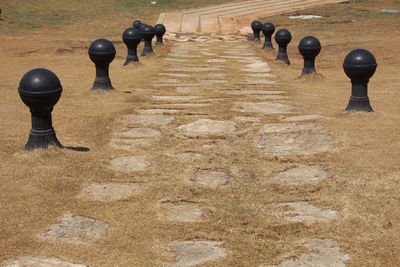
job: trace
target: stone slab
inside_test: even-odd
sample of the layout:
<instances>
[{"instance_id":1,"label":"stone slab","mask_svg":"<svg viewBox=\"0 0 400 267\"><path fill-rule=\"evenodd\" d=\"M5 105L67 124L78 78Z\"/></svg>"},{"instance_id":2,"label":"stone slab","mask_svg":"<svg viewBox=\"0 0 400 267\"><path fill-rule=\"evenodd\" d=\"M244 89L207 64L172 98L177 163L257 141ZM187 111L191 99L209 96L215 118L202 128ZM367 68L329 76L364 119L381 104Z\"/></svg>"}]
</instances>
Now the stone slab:
<instances>
[{"instance_id":1,"label":"stone slab","mask_svg":"<svg viewBox=\"0 0 400 267\"><path fill-rule=\"evenodd\" d=\"M0 267L87 267L87 265L80 264L76 264L58 259L56 258L52 258L40 256L25 256L15 259L7 260L1 263L0 262Z\"/></svg>"},{"instance_id":2,"label":"stone slab","mask_svg":"<svg viewBox=\"0 0 400 267\"><path fill-rule=\"evenodd\" d=\"M80 194L79 193L79 198L98 201L111 201L123 199L127 198L133 195L138 189L138 185L134 184L129 184L107 183L95 183L91 184L85 185Z\"/></svg>"},{"instance_id":3,"label":"stone slab","mask_svg":"<svg viewBox=\"0 0 400 267\"><path fill-rule=\"evenodd\" d=\"M274 156L307 155L313 155L329 151L331 147L331 140L329 136L318 134L300 134L290 133L288 134L274 134L263 136L256 137L255 139L257 147L261 149L266 155Z\"/></svg>"},{"instance_id":4,"label":"stone slab","mask_svg":"<svg viewBox=\"0 0 400 267\"><path fill-rule=\"evenodd\" d=\"M310 204L306 202L293 202L289 203L283 203L278 206L287 207L292 210L282 212L285 220L292 222L303 222L308 223L319 222L323 222L335 220L339 217L337 211L328 209L322 209Z\"/></svg>"},{"instance_id":5,"label":"stone slab","mask_svg":"<svg viewBox=\"0 0 400 267\"><path fill-rule=\"evenodd\" d=\"M177 254L175 260L171 262L166 263L166 266L175 267L183 267L196 266L220 258L227 256L227 253L225 249L221 247L222 242L210 241L174 241L168 244L171 249L175 250Z\"/></svg>"},{"instance_id":6,"label":"stone slab","mask_svg":"<svg viewBox=\"0 0 400 267\"><path fill-rule=\"evenodd\" d=\"M268 134L269 133L274 133L291 132L306 131L315 130L322 131L327 129L323 126L311 124L305 124L285 123L275 123L273 124L267 124L262 128L261 128L259 132Z\"/></svg>"},{"instance_id":7,"label":"stone slab","mask_svg":"<svg viewBox=\"0 0 400 267\"><path fill-rule=\"evenodd\" d=\"M228 184L229 180L229 176L226 172L222 171L208 170L200 170L195 177L194 180L196 183L214 188L220 186Z\"/></svg>"},{"instance_id":8,"label":"stone slab","mask_svg":"<svg viewBox=\"0 0 400 267\"><path fill-rule=\"evenodd\" d=\"M229 121L214 120L206 119L200 119L196 121L179 127L178 129L184 136L189 137L222 137L222 138L235 135L236 126L235 128L236 123Z\"/></svg>"},{"instance_id":9,"label":"stone slab","mask_svg":"<svg viewBox=\"0 0 400 267\"><path fill-rule=\"evenodd\" d=\"M331 177L327 172L326 172L324 168L320 166L310 166L303 165L296 167L285 170L274 175L273 178L282 182L292 183L297 184L317 182L323 181Z\"/></svg>"},{"instance_id":10,"label":"stone slab","mask_svg":"<svg viewBox=\"0 0 400 267\"><path fill-rule=\"evenodd\" d=\"M107 223L90 218L79 216L71 213L67 213L58 219L59 222L50 226L50 229L46 232L41 235L45 238L54 239L60 239L74 243L82 244L86 243L78 236L83 235L93 239L98 239L105 233L108 228L108 224Z\"/></svg>"},{"instance_id":11,"label":"stone slab","mask_svg":"<svg viewBox=\"0 0 400 267\"><path fill-rule=\"evenodd\" d=\"M109 161L110 166L115 169L117 170L124 171L139 171L144 169L149 166L150 166L150 162L146 161L144 156L123 156L121 157L116 157L110 160Z\"/></svg>"},{"instance_id":12,"label":"stone slab","mask_svg":"<svg viewBox=\"0 0 400 267\"><path fill-rule=\"evenodd\" d=\"M345 262L351 258L348 255L340 251L340 250L337 244L334 240L326 239L314 239L309 241L304 244L308 249L316 250L316 252L306 253L302 254L299 256L294 256L288 259L277 265L262 265L258 267L315 267L346 267Z\"/></svg>"},{"instance_id":13,"label":"stone slab","mask_svg":"<svg viewBox=\"0 0 400 267\"><path fill-rule=\"evenodd\" d=\"M254 103L250 102L240 102L235 104L233 108L230 110L235 111L244 112L248 113L269 114L291 114L295 108L294 106L284 104L267 102L258 102Z\"/></svg>"},{"instance_id":14,"label":"stone slab","mask_svg":"<svg viewBox=\"0 0 400 267\"><path fill-rule=\"evenodd\" d=\"M135 124L139 124L147 126L148 125L155 125L162 126L166 125L170 123L175 119L173 116L161 115L145 114L147 115L128 115L126 118L127 122Z\"/></svg>"},{"instance_id":15,"label":"stone slab","mask_svg":"<svg viewBox=\"0 0 400 267\"><path fill-rule=\"evenodd\" d=\"M198 204L187 202L167 202L161 204L161 208L160 219L169 221L188 222L200 222L204 220L204 216L203 212L201 208Z\"/></svg>"}]
</instances>

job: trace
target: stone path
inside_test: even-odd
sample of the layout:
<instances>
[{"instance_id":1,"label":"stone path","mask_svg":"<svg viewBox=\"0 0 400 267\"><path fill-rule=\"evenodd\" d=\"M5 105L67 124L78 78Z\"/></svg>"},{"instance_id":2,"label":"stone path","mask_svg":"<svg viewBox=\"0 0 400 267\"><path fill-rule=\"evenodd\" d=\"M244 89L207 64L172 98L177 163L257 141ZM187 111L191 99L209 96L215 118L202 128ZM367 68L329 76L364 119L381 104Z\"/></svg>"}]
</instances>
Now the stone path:
<instances>
[{"instance_id":1,"label":"stone path","mask_svg":"<svg viewBox=\"0 0 400 267\"><path fill-rule=\"evenodd\" d=\"M165 25L168 32L201 33L216 33L227 34L246 33L251 32L250 23L255 19L289 12L329 3L336 3L340 0L251 0L249 1L236 2L201 8L184 10L166 13L161 13L157 23L161 23ZM237 50L232 50L233 54Z\"/></svg>"},{"instance_id":2,"label":"stone path","mask_svg":"<svg viewBox=\"0 0 400 267\"><path fill-rule=\"evenodd\" d=\"M183 163L184 167L171 182L174 188L181 186L191 193L181 199L171 190L163 191L163 199L152 196L146 199L146 205L142 207L143 213L153 214L154 223L164 224L166 228L175 227L180 230L195 225L196 232L192 235L186 234L185 238L163 237L150 237L154 241L152 255L165 255L167 249L172 253L170 257L159 257L165 266L197 266L207 262L219 266L227 266L224 262L232 256L232 241L225 238L230 229L224 229L225 235L207 234L209 224L218 224L212 215L223 210L223 206L215 207L210 197L200 201L194 198L200 192L206 192L216 198L225 191L234 193L233 187L238 187L238 168L246 164L238 155L244 150L252 150L252 156L261 159L262 164L290 159L291 164L261 178L283 186L301 188L317 184L321 187L332 178L328 166L295 164L300 159L308 159L330 151L332 143L328 128L321 125L328 119L318 115L304 114L285 90L275 74L271 73L271 66L253 53L251 46L243 41L228 41L218 43L176 43L164 59L166 71L148 85L148 89L138 89L144 96L133 113L116 119L116 126L111 134L109 145L116 151L111 157L102 159L105 168L122 176L131 177L141 175L150 181L141 184L113 181L85 184L77 196L78 201L90 201L111 206L114 202L121 201L136 203L134 196L155 185L147 173L161 173L164 180L172 170L167 168L155 158L165 156L168 160ZM89 246L106 235L115 226L101 218L89 218L82 214L70 213L59 216L38 238L47 242L65 242L78 246ZM293 224L325 224L329 226L342 218L342 212L326 205L316 205L319 201L311 195L298 199L281 199L272 205L273 211L264 211L276 217L282 225ZM336 240L319 238L314 233L303 245L315 251L299 255L293 250L293 257L286 259L276 266L343 266L350 257L342 252ZM55 258L27 256L3 262L1 266L85 266ZM217 159L223 155L229 163L220 167ZM257 248L248 247L244 253L248 255ZM265 263L270 264L273 259L265 259ZM263 194L252 197L262 199Z\"/></svg>"}]
</instances>

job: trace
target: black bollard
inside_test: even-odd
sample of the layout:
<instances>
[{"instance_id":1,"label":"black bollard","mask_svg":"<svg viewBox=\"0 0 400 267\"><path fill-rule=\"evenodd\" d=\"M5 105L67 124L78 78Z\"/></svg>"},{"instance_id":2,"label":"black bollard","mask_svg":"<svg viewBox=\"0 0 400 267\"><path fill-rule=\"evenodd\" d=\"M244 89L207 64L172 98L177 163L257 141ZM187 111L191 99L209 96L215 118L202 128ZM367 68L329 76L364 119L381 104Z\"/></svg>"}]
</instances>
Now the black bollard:
<instances>
[{"instance_id":1,"label":"black bollard","mask_svg":"<svg viewBox=\"0 0 400 267\"><path fill-rule=\"evenodd\" d=\"M345 59L343 65L344 71L347 76L351 79L352 87L352 94L349 101L346 111L360 111L373 112L368 96L368 84L369 80L373 75L376 71L377 65L375 58L372 53L367 50L363 49L355 49L348 54Z\"/></svg>"},{"instance_id":2,"label":"black bollard","mask_svg":"<svg viewBox=\"0 0 400 267\"><path fill-rule=\"evenodd\" d=\"M271 41L272 34L275 32L275 28L274 24L268 22L264 24L263 23L262 29L261 29L265 37L265 41L263 46L262 49L273 49L274 51L274 48Z\"/></svg>"},{"instance_id":3,"label":"black bollard","mask_svg":"<svg viewBox=\"0 0 400 267\"><path fill-rule=\"evenodd\" d=\"M114 46L109 40L105 39L96 39L90 46L88 52L89 56L93 63L95 63L96 69L96 77L93 85L92 90L100 89L101 90L108 90L113 89L109 75L109 65L115 57L116 51Z\"/></svg>"},{"instance_id":4,"label":"black bollard","mask_svg":"<svg viewBox=\"0 0 400 267\"><path fill-rule=\"evenodd\" d=\"M47 69L41 68L36 68L26 73L21 80L18 89L20 97L24 104L30 108L32 125L28 140L25 146L25 150L46 149L50 146L55 146L63 149L63 145L59 141L56 136L55 130L52 126L52 118L51 113L55 105L61 97L62 90L62 86L59 79L54 73Z\"/></svg>"},{"instance_id":5,"label":"black bollard","mask_svg":"<svg viewBox=\"0 0 400 267\"><path fill-rule=\"evenodd\" d=\"M276 61L281 61L288 65L290 65L290 62L288 58L287 51L287 46L290 42L292 38L291 33L286 29L280 29L275 35L275 40L278 44L279 48L279 51L276 58Z\"/></svg>"},{"instance_id":6,"label":"black bollard","mask_svg":"<svg viewBox=\"0 0 400 267\"><path fill-rule=\"evenodd\" d=\"M125 30L122 36L123 41L126 45L128 50L128 54L125 63L122 65L124 66L128 65L131 62L139 62L139 60L137 54L137 47L140 42L141 42L142 36L142 35L137 28L132 27Z\"/></svg>"},{"instance_id":7,"label":"black bollard","mask_svg":"<svg viewBox=\"0 0 400 267\"><path fill-rule=\"evenodd\" d=\"M145 56L151 53L153 53L152 44L152 39L154 38L155 34L154 27L153 27L149 25L145 25L141 27L141 33L142 33L145 44L141 56Z\"/></svg>"},{"instance_id":8,"label":"black bollard","mask_svg":"<svg viewBox=\"0 0 400 267\"><path fill-rule=\"evenodd\" d=\"M166 29L164 25L162 24L158 24L154 26L155 34L157 38L156 45L163 45L163 36L166 32Z\"/></svg>"},{"instance_id":9,"label":"black bollard","mask_svg":"<svg viewBox=\"0 0 400 267\"><path fill-rule=\"evenodd\" d=\"M260 32L263 26L261 22L256 20L251 23L251 27L253 31L253 36L249 39L255 42L260 42Z\"/></svg>"},{"instance_id":10,"label":"black bollard","mask_svg":"<svg viewBox=\"0 0 400 267\"><path fill-rule=\"evenodd\" d=\"M134 27L139 30L141 25L142 25L142 22L139 20L135 20L132 25Z\"/></svg>"},{"instance_id":11,"label":"black bollard","mask_svg":"<svg viewBox=\"0 0 400 267\"><path fill-rule=\"evenodd\" d=\"M302 75L308 74L312 74L316 72L315 67L315 59L320 52L321 50L321 46L320 41L316 38L312 36L305 36L299 43L298 49L304 60L304 66L302 71Z\"/></svg>"}]
</instances>

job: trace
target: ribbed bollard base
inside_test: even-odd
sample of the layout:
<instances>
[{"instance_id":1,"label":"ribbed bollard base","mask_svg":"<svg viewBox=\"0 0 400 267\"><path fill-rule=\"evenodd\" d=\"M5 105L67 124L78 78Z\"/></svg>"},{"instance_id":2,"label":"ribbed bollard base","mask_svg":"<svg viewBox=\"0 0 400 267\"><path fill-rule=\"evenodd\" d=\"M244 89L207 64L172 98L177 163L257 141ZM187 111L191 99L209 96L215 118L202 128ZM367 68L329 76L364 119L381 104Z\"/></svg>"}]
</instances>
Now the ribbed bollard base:
<instances>
[{"instance_id":1,"label":"ribbed bollard base","mask_svg":"<svg viewBox=\"0 0 400 267\"><path fill-rule=\"evenodd\" d=\"M48 130L41 131L35 130L31 130L29 136L27 143L24 148L26 150L44 149L48 149L50 147L48 146L53 146L61 148L65 148L64 147L59 141L56 136L54 129L50 129Z\"/></svg>"},{"instance_id":2,"label":"ribbed bollard base","mask_svg":"<svg viewBox=\"0 0 400 267\"><path fill-rule=\"evenodd\" d=\"M373 112L373 110L370 104L369 98L367 97L355 97L351 96L348 105L345 110L346 111L356 111Z\"/></svg>"},{"instance_id":3,"label":"ribbed bollard base","mask_svg":"<svg viewBox=\"0 0 400 267\"><path fill-rule=\"evenodd\" d=\"M270 49L275 50L271 42L265 42L263 45L262 49Z\"/></svg>"},{"instance_id":4,"label":"ribbed bollard base","mask_svg":"<svg viewBox=\"0 0 400 267\"><path fill-rule=\"evenodd\" d=\"M139 62L138 56L127 56L125 63L122 65L125 66L132 62Z\"/></svg>"},{"instance_id":5,"label":"ribbed bollard base","mask_svg":"<svg viewBox=\"0 0 400 267\"><path fill-rule=\"evenodd\" d=\"M146 56L152 53L154 53L153 49L150 47L145 47L143 51L142 52L141 56Z\"/></svg>"},{"instance_id":6,"label":"ribbed bollard base","mask_svg":"<svg viewBox=\"0 0 400 267\"><path fill-rule=\"evenodd\" d=\"M278 53L278 54L275 60L278 61L284 62L285 64L290 65L290 62L288 58L287 54L282 53Z\"/></svg>"},{"instance_id":7,"label":"ribbed bollard base","mask_svg":"<svg viewBox=\"0 0 400 267\"><path fill-rule=\"evenodd\" d=\"M97 77L96 78L93 85L92 90L112 90L114 89L111 83L111 80L108 78L100 77L102 78Z\"/></svg>"}]
</instances>

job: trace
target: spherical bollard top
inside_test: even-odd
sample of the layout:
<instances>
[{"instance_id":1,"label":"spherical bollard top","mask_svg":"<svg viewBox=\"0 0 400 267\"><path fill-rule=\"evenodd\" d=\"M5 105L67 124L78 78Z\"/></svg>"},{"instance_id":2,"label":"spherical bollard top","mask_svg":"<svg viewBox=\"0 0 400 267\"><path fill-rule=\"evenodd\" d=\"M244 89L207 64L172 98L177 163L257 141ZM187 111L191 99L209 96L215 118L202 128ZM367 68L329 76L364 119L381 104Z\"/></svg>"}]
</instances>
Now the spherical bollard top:
<instances>
[{"instance_id":1,"label":"spherical bollard top","mask_svg":"<svg viewBox=\"0 0 400 267\"><path fill-rule=\"evenodd\" d=\"M262 29L261 29L264 35L267 36L271 36L275 31L275 25L269 22L266 23L262 25Z\"/></svg>"},{"instance_id":2,"label":"spherical bollard top","mask_svg":"<svg viewBox=\"0 0 400 267\"><path fill-rule=\"evenodd\" d=\"M355 80L368 81L372 77L375 72L377 67L377 63L375 58L372 53L367 50L363 49L355 49L348 54L345 59L343 65L344 70L346 74L351 80Z\"/></svg>"},{"instance_id":3,"label":"spherical bollard top","mask_svg":"<svg viewBox=\"0 0 400 267\"><path fill-rule=\"evenodd\" d=\"M258 32L261 31L263 25L262 24L260 21L255 20L255 22L254 20L251 24L251 27L254 32Z\"/></svg>"},{"instance_id":4,"label":"spherical bollard top","mask_svg":"<svg viewBox=\"0 0 400 267\"><path fill-rule=\"evenodd\" d=\"M122 36L122 38L125 44L131 43L129 42L132 40L136 41L139 40L139 42L142 38L142 35L140 31L136 28L134 27L132 27L125 30Z\"/></svg>"},{"instance_id":5,"label":"spherical bollard top","mask_svg":"<svg viewBox=\"0 0 400 267\"><path fill-rule=\"evenodd\" d=\"M315 58L320 52L321 50L321 45L320 41L316 38L312 36L305 36L299 43L298 48L303 57L306 56L311 56Z\"/></svg>"},{"instance_id":6,"label":"spherical bollard top","mask_svg":"<svg viewBox=\"0 0 400 267\"><path fill-rule=\"evenodd\" d=\"M291 33L286 29L282 29L275 33L275 37L274 37L276 42L280 45L284 46L290 43L290 42L292 38Z\"/></svg>"},{"instance_id":7,"label":"spherical bollard top","mask_svg":"<svg viewBox=\"0 0 400 267\"><path fill-rule=\"evenodd\" d=\"M31 70L24 75L20 82L18 90L21 98L24 103L31 109L40 108L53 107L57 103L61 96L62 90L62 86L60 81L56 75L51 71L47 69L43 68L37 68Z\"/></svg>"},{"instance_id":8,"label":"spherical bollard top","mask_svg":"<svg viewBox=\"0 0 400 267\"><path fill-rule=\"evenodd\" d=\"M147 39L151 39L153 38L155 34L155 30L154 27L153 27L149 25L143 25L145 26L141 27L141 33L143 34L143 38L146 40Z\"/></svg>"},{"instance_id":9,"label":"spherical bollard top","mask_svg":"<svg viewBox=\"0 0 400 267\"><path fill-rule=\"evenodd\" d=\"M139 29L142 24L143 23L139 20L135 20L132 25L134 27L138 29Z\"/></svg>"},{"instance_id":10,"label":"spherical bollard top","mask_svg":"<svg viewBox=\"0 0 400 267\"><path fill-rule=\"evenodd\" d=\"M116 50L112 42L106 39L98 39L94 41L93 41L88 50L88 53L90 58L95 64L99 63L100 64L108 64L115 58Z\"/></svg>"},{"instance_id":11,"label":"spherical bollard top","mask_svg":"<svg viewBox=\"0 0 400 267\"><path fill-rule=\"evenodd\" d=\"M158 24L154 26L155 34L160 37L162 36L166 33L166 29L164 25L162 24Z\"/></svg>"}]
</instances>

